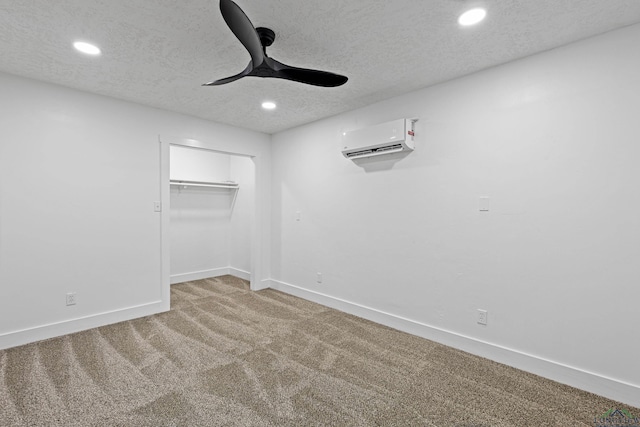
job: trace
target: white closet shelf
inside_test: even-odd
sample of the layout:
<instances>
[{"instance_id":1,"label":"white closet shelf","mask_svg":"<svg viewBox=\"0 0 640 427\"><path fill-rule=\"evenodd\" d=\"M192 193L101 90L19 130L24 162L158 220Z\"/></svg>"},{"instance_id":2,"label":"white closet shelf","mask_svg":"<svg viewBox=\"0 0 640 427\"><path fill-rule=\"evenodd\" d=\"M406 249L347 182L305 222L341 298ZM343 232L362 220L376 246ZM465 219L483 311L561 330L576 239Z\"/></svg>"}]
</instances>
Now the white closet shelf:
<instances>
[{"instance_id":1,"label":"white closet shelf","mask_svg":"<svg viewBox=\"0 0 640 427\"><path fill-rule=\"evenodd\" d=\"M195 181L179 180L170 180L170 185L175 185L187 187L187 186L202 187L222 188L235 189L239 189L239 184L235 182L231 181L217 182Z\"/></svg>"}]
</instances>

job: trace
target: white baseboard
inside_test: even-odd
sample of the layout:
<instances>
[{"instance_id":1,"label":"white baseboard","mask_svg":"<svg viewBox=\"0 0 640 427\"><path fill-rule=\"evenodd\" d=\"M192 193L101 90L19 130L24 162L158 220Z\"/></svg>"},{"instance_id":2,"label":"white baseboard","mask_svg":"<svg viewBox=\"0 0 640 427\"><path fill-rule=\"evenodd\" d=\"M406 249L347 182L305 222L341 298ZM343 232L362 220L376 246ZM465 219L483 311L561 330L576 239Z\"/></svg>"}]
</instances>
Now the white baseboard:
<instances>
[{"instance_id":1,"label":"white baseboard","mask_svg":"<svg viewBox=\"0 0 640 427\"><path fill-rule=\"evenodd\" d=\"M48 324L22 330L0 334L0 350L18 346L98 327L164 312L170 310L169 302L156 301L150 303L86 316ZM250 281L251 273L231 267L226 267L217 269L196 272L171 276L171 284L231 274Z\"/></svg>"},{"instance_id":2,"label":"white baseboard","mask_svg":"<svg viewBox=\"0 0 640 427\"><path fill-rule=\"evenodd\" d=\"M638 406L640 401L640 386L628 383L574 367L498 345L391 314L375 309L286 283L271 279L270 288L308 300L405 332L431 340L457 349L507 365L571 386L633 406Z\"/></svg>"},{"instance_id":3,"label":"white baseboard","mask_svg":"<svg viewBox=\"0 0 640 427\"><path fill-rule=\"evenodd\" d=\"M210 278L226 275L230 274L230 267L224 267L222 268L212 269L186 273L171 275L170 279L170 283L173 284Z\"/></svg>"},{"instance_id":4,"label":"white baseboard","mask_svg":"<svg viewBox=\"0 0 640 427\"><path fill-rule=\"evenodd\" d=\"M169 302L156 301L146 304L110 311L35 327L31 328L7 333L0 335L0 350L60 336L133 319L167 311L169 310Z\"/></svg>"},{"instance_id":5,"label":"white baseboard","mask_svg":"<svg viewBox=\"0 0 640 427\"><path fill-rule=\"evenodd\" d=\"M251 289L253 291L258 291L271 288L272 283L271 279L264 279L254 284L253 285Z\"/></svg>"},{"instance_id":6,"label":"white baseboard","mask_svg":"<svg viewBox=\"0 0 640 427\"><path fill-rule=\"evenodd\" d=\"M232 267L229 267L229 274L236 277L249 281L251 280L251 273L243 270Z\"/></svg>"},{"instance_id":7,"label":"white baseboard","mask_svg":"<svg viewBox=\"0 0 640 427\"><path fill-rule=\"evenodd\" d=\"M199 271L179 274L171 275L170 280L170 284L175 284L185 282L217 277L225 275L232 275L247 280L251 280L251 273L243 270L229 266L220 268Z\"/></svg>"}]
</instances>

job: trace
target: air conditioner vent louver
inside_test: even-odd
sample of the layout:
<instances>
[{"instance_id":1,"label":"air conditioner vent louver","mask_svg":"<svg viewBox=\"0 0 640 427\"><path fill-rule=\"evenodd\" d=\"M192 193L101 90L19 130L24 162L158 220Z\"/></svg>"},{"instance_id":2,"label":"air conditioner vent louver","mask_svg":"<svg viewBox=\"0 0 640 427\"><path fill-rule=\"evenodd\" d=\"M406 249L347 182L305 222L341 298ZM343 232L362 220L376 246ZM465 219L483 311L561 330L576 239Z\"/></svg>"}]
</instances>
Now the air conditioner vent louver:
<instances>
[{"instance_id":1,"label":"air conditioner vent louver","mask_svg":"<svg viewBox=\"0 0 640 427\"><path fill-rule=\"evenodd\" d=\"M369 157L376 155L387 154L393 152L399 152L403 150L401 144L393 144L395 145L386 146L382 147L350 152L346 154L346 158Z\"/></svg>"},{"instance_id":2,"label":"air conditioner vent louver","mask_svg":"<svg viewBox=\"0 0 640 427\"><path fill-rule=\"evenodd\" d=\"M342 152L345 157L354 160L356 159L414 150L414 134L413 125L416 120L401 119L366 128L343 133L342 141L344 148Z\"/></svg>"}]
</instances>

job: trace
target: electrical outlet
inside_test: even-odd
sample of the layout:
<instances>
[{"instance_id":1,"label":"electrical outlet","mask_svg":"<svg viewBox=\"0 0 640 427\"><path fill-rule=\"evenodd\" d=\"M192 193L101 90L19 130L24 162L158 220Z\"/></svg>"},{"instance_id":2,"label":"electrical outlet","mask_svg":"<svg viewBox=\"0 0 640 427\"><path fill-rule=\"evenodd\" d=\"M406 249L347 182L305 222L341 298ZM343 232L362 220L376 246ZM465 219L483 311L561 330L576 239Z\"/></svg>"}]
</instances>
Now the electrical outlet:
<instances>
[{"instance_id":1,"label":"electrical outlet","mask_svg":"<svg viewBox=\"0 0 640 427\"><path fill-rule=\"evenodd\" d=\"M76 294L75 292L71 292L66 294L66 304L67 306L76 305L77 301Z\"/></svg>"},{"instance_id":2,"label":"electrical outlet","mask_svg":"<svg viewBox=\"0 0 640 427\"><path fill-rule=\"evenodd\" d=\"M478 309L477 312L477 323L481 325L487 325L488 317L488 311L486 310Z\"/></svg>"},{"instance_id":3,"label":"electrical outlet","mask_svg":"<svg viewBox=\"0 0 640 427\"><path fill-rule=\"evenodd\" d=\"M488 212L489 210L489 197L485 196L481 196L479 199L479 211L484 212Z\"/></svg>"},{"instance_id":4,"label":"electrical outlet","mask_svg":"<svg viewBox=\"0 0 640 427\"><path fill-rule=\"evenodd\" d=\"M322 277L322 273L318 272L317 275L317 283L322 283L323 279Z\"/></svg>"}]
</instances>

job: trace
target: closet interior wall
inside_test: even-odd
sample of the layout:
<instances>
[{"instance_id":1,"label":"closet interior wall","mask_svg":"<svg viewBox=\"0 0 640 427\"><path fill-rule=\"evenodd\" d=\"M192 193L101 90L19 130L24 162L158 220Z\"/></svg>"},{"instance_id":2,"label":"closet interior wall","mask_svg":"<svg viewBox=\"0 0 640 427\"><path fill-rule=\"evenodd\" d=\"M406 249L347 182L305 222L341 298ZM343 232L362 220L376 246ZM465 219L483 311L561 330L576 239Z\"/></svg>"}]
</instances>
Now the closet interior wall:
<instances>
[{"instance_id":1,"label":"closet interior wall","mask_svg":"<svg viewBox=\"0 0 640 427\"><path fill-rule=\"evenodd\" d=\"M170 146L170 180L175 181L226 182L232 181L238 184L238 188L222 188L178 185L172 184L170 194L170 236L171 258L170 264L171 284L228 274L232 274L249 280L251 268L251 242L250 233L254 214L255 176L254 164L251 158L195 148L179 146Z\"/></svg>"}]
</instances>

